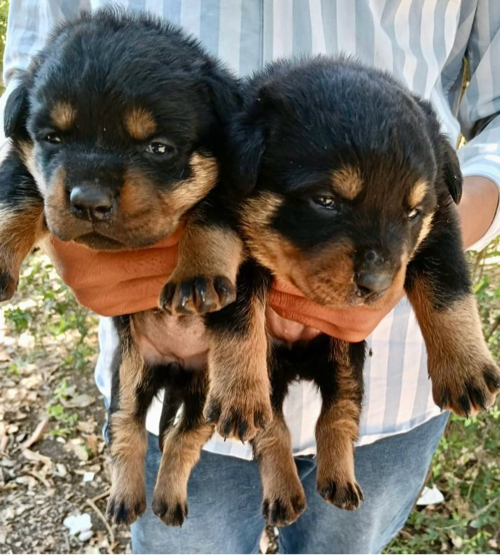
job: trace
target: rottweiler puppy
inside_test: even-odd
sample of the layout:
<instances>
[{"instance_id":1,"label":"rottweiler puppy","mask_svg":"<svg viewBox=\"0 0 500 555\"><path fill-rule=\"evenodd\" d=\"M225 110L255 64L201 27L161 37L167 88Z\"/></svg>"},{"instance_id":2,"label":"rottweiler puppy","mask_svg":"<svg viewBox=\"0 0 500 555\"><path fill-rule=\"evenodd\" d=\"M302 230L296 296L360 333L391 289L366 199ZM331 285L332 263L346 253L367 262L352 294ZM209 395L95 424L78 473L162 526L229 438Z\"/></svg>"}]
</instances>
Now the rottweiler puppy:
<instances>
[{"instance_id":1,"label":"rottweiler puppy","mask_svg":"<svg viewBox=\"0 0 500 555\"><path fill-rule=\"evenodd\" d=\"M456 208L462 193L462 178L456 153L442 133L431 104L413 94L387 74L349 60L321 57L309 60L276 62L243 84L244 106L232 125L231 141L234 179L245 198L239 208L239 225L251 258L240 269L237 302L211 316L221 324L221 336L232 328L222 316L246 304L263 321L261 300L275 275L299 289L307 298L327 307L377 307L396 301L403 287L414 309L428 349L428 366L436 405L466 417L490 406L500 388L500 373L484 342L460 234ZM356 509L363 497L354 475L353 441L357 438L363 390L364 343L350 344L322 335L308 343L285 345L268 338L268 367L271 378L273 421L252 440L255 457L260 465L264 491L263 512L270 524L284 525L294 521L305 508L305 499L290 449L290 436L283 418L283 403L290 381L301 378L314 381L323 397L322 410L316 427L318 492L340 508ZM206 414L214 410L207 402Z\"/></svg>"},{"instance_id":2,"label":"rottweiler puppy","mask_svg":"<svg viewBox=\"0 0 500 555\"><path fill-rule=\"evenodd\" d=\"M309 60L277 62L247 81L244 108L232 127L232 141L237 161L236 179L249 194L241 209L241 229L250 253L263 268L299 289L308 298L325 306L378 306L396 300L403 285L416 314L428 350L428 368L436 404L465 417L491 406L500 388L500 372L487 349L472 288L454 203L460 202L462 178L456 153L442 132L430 103L414 95L387 74L346 59L317 58ZM318 489L323 496L337 504L357 506L357 488L354 481L352 441L357 435L361 394L362 344L351 345L325 337L294 349L306 350L304 370L290 363L282 370L283 347L275 349L274 365L280 370L272 372L273 423L253 440L258 461L271 442L290 443L282 415L282 405L287 383L294 377L313 379L323 396L323 407L317 426ZM278 475L293 475L295 465L285 451L274 469L261 462L265 494L267 482L274 485Z\"/></svg>"},{"instance_id":3,"label":"rottweiler puppy","mask_svg":"<svg viewBox=\"0 0 500 555\"><path fill-rule=\"evenodd\" d=\"M115 358L110 416L111 453L113 461L112 491L108 508L110 516L120 522L132 523L145 509L144 461L147 439L144 420L151 401L161 388L167 387L162 428L167 429L181 404L186 406L175 429L183 431L181 446L176 435L161 438L164 454L153 501L154 511L168 524L181 524L184 515L187 478L199 455L199 448L213 433L215 424L205 422L203 408L208 386L207 361L179 361L162 355L161 347L166 329L173 324L189 333L206 324L199 316L184 316L193 306L197 313L208 313L230 304L235 298L235 284L243 245L228 216L222 174L228 122L240 105L237 81L193 40L176 28L149 16L102 10L60 27L36 57L7 102L4 128L13 145L0 170L0 300L10 299L16 288L21 262L37 242L49 232L62 241L75 241L91 249L115 251L149 246L186 224L179 248L180 265L162 293L162 303L172 314L156 310L114 318L121 344ZM246 352L240 329L224 333L232 356L223 357L224 346L211 350L211 362L224 359L223 372L230 373L232 381L243 360L242 372L261 393L255 400L263 399L261 407L248 396L246 406L252 420L238 419L236 431L243 437L253 434L272 417L266 363L264 325L259 320L250 330L263 337L264 352ZM212 379L222 417L238 391L229 392L229 403L224 404L223 388ZM195 278L188 282L181 273L184 259L188 259ZM208 320L205 329L210 342L217 332ZM260 364L264 369L253 378L253 369Z\"/></svg>"}]
</instances>

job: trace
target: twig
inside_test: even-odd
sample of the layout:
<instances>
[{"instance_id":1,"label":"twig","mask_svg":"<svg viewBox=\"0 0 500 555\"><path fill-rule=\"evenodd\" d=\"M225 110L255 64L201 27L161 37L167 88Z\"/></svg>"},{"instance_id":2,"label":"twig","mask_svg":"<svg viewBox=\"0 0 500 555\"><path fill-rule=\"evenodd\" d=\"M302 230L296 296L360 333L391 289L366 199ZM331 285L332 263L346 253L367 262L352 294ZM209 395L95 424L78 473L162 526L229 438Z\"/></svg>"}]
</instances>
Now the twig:
<instances>
[{"instance_id":1,"label":"twig","mask_svg":"<svg viewBox=\"0 0 500 555\"><path fill-rule=\"evenodd\" d=\"M109 489L93 498L92 501L94 503L109 496L111 491L111 488L107 488Z\"/></svg>"},{"instance_id":2,"label":"twig","mask_svg":"<svg viewBox=\"0 0 500 555\"><path fill-rule=\"evenodd\" d=\"M493 334L500 326L500 316L498 316L493 323L489 330L485 333L485 338L487 342L490 338L491 338Z\"/></svg>"},{"instance_id":3,"label":"twig","mask_svg":"<svg viewBox=\"0 0 500 555\"><path fill-rule=\"evenodd\" d=\"M112 529L108 523L102 512L100 510L96 505L93 500L87 498L86 503L89 506L93 509L104 524L107 530L111 540L111 551L113 551L115 543L115 537Z\"/></svg>"},{"instance_id":4,"label":"twig","mask_svg":"<svg viewBox=\"0 0 500 555\"><path fill-rule=\"evenodd\" d=\"M47 479L46 479L38 473L34 471L31 471L27 474L33 477L42 483L46 488L50 489L53 487L52 486L48 481Z\"/></svg>"}]
</instances>

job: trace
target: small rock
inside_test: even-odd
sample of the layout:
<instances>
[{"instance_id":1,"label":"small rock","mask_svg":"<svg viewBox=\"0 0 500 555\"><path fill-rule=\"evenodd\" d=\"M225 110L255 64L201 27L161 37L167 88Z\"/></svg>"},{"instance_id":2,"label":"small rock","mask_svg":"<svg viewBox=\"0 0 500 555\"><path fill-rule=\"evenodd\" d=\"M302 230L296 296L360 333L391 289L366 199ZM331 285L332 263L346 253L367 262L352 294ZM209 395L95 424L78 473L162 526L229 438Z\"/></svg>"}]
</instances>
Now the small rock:
<instances>
[{"instance_id":1,"label":"small rock","mask_svg":"<svg viewBox=\"0 0 500 555\"><path fill-rule=\"evenodd\" d=\"M432 489L426 486L423 490L421 495L416 504L419 506L424 506L438 504L444 502L444 496L436 486L437 485L433 485Z\"/></svg>"},{"instance_id":2,"label":"small rock","mask_svg":"<svg viewBox=\"0 0 500 555\"><path fill-rule=\"evenodd\" d=\"M93 535L93 532L90 530L82 532L81 532L78 537L78 539L82 542L88 541Z\"/></svg>"},{"instance_id":3,"label":"small rock","mask_svg":"<svg viewBox=\"0 0 500 555\"><path fill-rule=\"evenodd\" d=\"M61 477L65 477L67 474L67 470L64 464L60 463L57 463L56 466L56 474Z\"/></svg>"},{"instance_id":4,"label":"small rock","mask_svg":"<svg viewBox=\"0 0 500 555\"><path fill-rule=\"evenodd\" d=\"M92 526L90 515L85 513L79 515L73 516L68 516L63 522L64 526L69 529L70 535L74 535L91 530Z\"/></svg>"},{"instance_id":5,"label":"small rock","mask_svg":"<svg viewBox=\"0 0 500 555\"><path fill-rule=\"evenodd\" d=\"M85 472L83 476L83 480L81 480L85 483L88 482L92 482L94 478L95 474L94 472Z\"/></svg>"}]
</instances>

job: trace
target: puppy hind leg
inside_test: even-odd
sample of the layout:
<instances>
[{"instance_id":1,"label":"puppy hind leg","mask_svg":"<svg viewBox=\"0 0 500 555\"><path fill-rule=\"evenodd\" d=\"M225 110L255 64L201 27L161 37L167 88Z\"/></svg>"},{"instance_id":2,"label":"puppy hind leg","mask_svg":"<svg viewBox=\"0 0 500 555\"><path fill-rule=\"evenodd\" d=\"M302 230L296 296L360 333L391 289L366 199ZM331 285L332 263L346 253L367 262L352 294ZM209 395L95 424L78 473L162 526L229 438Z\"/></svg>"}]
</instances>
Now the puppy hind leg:
<instances>
[{"instance_id":1,"label":"puppy hind leg","mask_svg":"<svg viewBox=\"0 0 500 555\"><path fill-rule=\"evenodd\" d=\"M358 436L363 389L362 374L365 343L351 344L331 338L331 350L334 359L325 352L325 367L319 370L317 382L323 399L322 409L316 425L317 459L317 489L321 496L339 508L350 510L358 508L363 498L361 489L355 480L354 463L354 443Z\"/></svg>"},{"instance_id":2,"label":"puppy hind leg","mask_svg":"<svg viewBox=\"0 0 500 555\"><path fill-rule=\"evenodd\" d=\"M131 524L145 511L146 505L145 474L145 461L147 446L147 433L145 427L145 421L147 410L159 386L152 369L145 365L136 346L132 343L124 347L123 343L113 381L112 407L110 413L110 447L112 462L112 487L107 509L108 515L115 523Z\"/></svg>"},{"instance_id":3,"label":"puppy hind leg","mask_svg":"<svg viewBox=\"0 0 500 555\"><path fill-rule=\"evenodd\" d=\"M213 425L207 424L203 415L207 386L207 371L193 371L191 379L186 387L183 404L183 411L177 424L164 430L162 458L153 495L152 510L166 525L175 526L181 526L188 514L187 495L187 486L192 469L199 460L202 448L212 435L214 430Z\"/></svg>"},{"instance_id":4,"label":"puppy hind leg","mask_svg":"<svg viewBox=\"0 0 500 555\"><path fill-rule=\"evenodd\" d=\"M293 457L290 433L286 425L282 412L275 413L272 420L265 430L260 430L252 442L254 456L259 466L263 490L262 513L268 524L274 526L287 526L296 521L306 508L307 504L306 497L298 474L296 465Z\"/></svg>"}]
</instances>

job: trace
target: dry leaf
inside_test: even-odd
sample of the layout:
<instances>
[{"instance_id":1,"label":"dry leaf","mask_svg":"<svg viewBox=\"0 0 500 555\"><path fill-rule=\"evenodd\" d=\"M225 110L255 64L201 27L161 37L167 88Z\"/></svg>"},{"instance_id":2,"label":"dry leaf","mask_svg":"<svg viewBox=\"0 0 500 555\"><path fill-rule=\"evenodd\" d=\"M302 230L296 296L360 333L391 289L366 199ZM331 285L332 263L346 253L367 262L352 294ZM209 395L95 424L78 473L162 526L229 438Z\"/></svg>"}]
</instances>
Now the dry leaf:
<instances>
[{"instance_id":1,"label":"dry leaf","mask_svg":"<svg viewBox=\"0 0 500 555\"><path fill-rule=\"evenodd\" d=\"M32 434L28 440L24 443L23 448L27 449L40 440L43 436L45 432L49 422L49 418L44 418L37 426Z\"/></svg>"},{"instance_id":2,"label":"dry leaf","mask_svg":"<svg viewBox=\"0 0 500 555\"><path fill-rule=\"evenodd\" d=\"M91 405L95 402L95 398L90 396L91 395L83 394L68 400L63 399L61 402L67 408L83 408L87 407Z\"/></svg>"},{"instance_id":3,"label":"dry leaf","mask_svg":"<svg viewBox=\"0 0 500 555\"><path fill-rule=\"evenodd\" d=\"M41 462L46 465L52 465L52 461L49 457L42 455L38 452L32 451L29 449L24 449L22 453L24 457L28 460L35 462Z\"/></svg>"}]
</instances>

